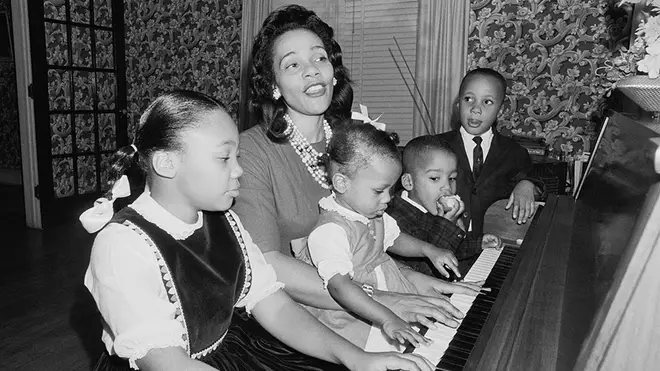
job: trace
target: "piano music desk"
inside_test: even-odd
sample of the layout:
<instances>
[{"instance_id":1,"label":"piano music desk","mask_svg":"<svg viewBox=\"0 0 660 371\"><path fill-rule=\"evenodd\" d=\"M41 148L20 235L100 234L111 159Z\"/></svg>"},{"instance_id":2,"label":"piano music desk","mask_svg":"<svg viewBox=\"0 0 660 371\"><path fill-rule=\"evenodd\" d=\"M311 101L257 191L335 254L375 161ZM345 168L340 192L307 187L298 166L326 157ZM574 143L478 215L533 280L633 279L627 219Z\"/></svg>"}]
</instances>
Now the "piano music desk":
<instances>
[{"instance_id":1,"label":"piano music desk","mask_svg":"<svg viewBox=\"0 0 660 371\"><path fill-rule=\"evenodd\" d=\"M492 234L501 237L504 243L515 245L520 245L519 240L523 240L532 222L532 218L523 224L518 224L512 217L512 208L506 210L505 207L509 199L503 199L496 202L488 208L484 218L484 233ZM540 213L542 208L538 207L536 214Z\"/></svg>"}]
</instances>

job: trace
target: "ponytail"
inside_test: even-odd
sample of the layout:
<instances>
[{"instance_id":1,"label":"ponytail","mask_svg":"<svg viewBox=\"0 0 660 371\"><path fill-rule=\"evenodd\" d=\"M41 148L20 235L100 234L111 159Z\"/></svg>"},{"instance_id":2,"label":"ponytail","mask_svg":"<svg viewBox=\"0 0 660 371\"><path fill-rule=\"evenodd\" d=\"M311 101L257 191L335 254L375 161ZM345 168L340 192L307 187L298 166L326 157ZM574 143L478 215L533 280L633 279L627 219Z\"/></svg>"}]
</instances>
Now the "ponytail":
<instances>
[{"instance_id":1,"label":"ponytail","mask_svg":"<svg viewBox=\"0 0 660 371\"><path fill-rule=\"evenodd\" d=\"M139 152L137 148L133 143L131 145L122 147L115 153L110 162L108 172L108 183L110 190L103 196L107 198L109 197L115 184L122 176L127 175L127 173L137 162L139 158Z\"/></svg>"}]
</instances>

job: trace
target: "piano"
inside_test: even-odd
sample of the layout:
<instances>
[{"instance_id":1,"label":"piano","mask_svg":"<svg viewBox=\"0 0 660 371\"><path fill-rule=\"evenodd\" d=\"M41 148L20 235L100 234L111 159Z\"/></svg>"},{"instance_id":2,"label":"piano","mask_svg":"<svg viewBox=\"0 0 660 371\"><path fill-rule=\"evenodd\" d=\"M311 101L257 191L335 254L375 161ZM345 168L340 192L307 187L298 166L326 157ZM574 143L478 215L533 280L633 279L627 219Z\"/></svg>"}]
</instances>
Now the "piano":
<instances>
[{"instance_id":1,"label":"piano","mask_svg":"<svg viewBox=\"0 0 660 371\"><path fill-rule=\"evenodd\" d=\"M467 280L487 279L485 284L494 291L476 296L454 295L449 299L466 314L457 330L445 327L425 333L436 341L430 346L407 350L424 355L437 365L437 370L522 371L569 370L659 370L660 364L660 134L637 122L615 113L604 124L591 160L586 169L578 197L551 195L529 224L517 225L504 208L505 201L496 202L486 213L485 232L500 235L506 244L501 251L489 250L483 252L465 276ZM232 327L223 344L229 352L242 352L250 370L272 370L265 359L288 359L278 370L346 370L343 366L328 363L302 354L279 342L242 311L238 311L232 320Z\"/></svg>"},{"instance_id":2,"label":"piano","mask_svg":"<svg viewBox=\"0 0 660 371\"><path fill-rule=\"evenodd\" d=\"M489 250L483 252L465 277L466 280L486 279L486 286L494 288L492 292L476 296L455 295L450 298L453 304L467 314L457 329L443 327L436 330L420 330L435 341L431 346L405 350L426 356L440 370L660 370L660 134L615 112L604 125L591 161L585 172L578 197L551 195L529 225L516 225L504 208L505 200L495 204L488 210L484 231L502 236L506 246L501 251Z\"/></svg>"}]
</instances>

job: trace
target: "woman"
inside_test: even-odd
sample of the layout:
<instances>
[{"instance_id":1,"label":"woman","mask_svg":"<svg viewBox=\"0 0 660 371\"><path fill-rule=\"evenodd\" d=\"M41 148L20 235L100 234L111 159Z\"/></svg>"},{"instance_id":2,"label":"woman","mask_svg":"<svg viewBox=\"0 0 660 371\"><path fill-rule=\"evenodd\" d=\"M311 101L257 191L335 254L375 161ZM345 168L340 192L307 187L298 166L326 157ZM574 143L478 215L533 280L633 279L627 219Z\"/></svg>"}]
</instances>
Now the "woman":
<instances>
[{"instance_id":1,"label":"woman","mask_svg":"<svg viewBox=\"0 0 660 371\"><path fill-rule=\"evenodd\" d=\"M254 43L251 88L251 104L260 125L242 133L240 142L241 164L244 170L241 192L234 208L271 265L275 268L279 280L285 284L285 289L296 301L317 308L343 310L323 288L322 282L313 266L304 263L292 257L292 250L302 245L318 219L318 200L330 194L324 169L318 166L318 157L324 153L333 128L349 118L352 101L352 90L347 70L342 64L341 49L333 37L333 30L313 12L299 6L292 5L275 10L265 21ZM374 291L372 297L406 320L432 326L429 317L449 326L456 326L456 318L462 316L441 293L477 293L478 285L445 283L403 267L405 276L428 296L410 295Z\"/></svg>"}]
</instances>

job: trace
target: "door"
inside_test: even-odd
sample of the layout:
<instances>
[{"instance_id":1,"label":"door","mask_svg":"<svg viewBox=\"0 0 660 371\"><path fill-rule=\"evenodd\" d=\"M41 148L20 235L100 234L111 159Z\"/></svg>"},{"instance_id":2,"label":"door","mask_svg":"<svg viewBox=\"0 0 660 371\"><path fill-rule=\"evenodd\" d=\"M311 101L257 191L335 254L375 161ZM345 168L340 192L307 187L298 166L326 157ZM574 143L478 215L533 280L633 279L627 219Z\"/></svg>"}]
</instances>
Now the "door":
<instances>
[{"instance_id":1,"label":"door","mask_svg":"<svg viewBox=\"0 0 660 371\"><path fill-rule=\"evenodd\" d=\"M31 90L35 112L39 184L35 190L40 198L43 222L46 227L72 220L107 189L108 162L116 149L127 144L128 140L125 110L126 102L123 1L109 0L47 0L29 2L29 9L33 79Z\"/></svg>"}]
</instances>

